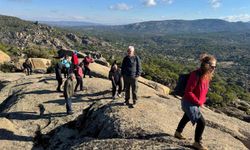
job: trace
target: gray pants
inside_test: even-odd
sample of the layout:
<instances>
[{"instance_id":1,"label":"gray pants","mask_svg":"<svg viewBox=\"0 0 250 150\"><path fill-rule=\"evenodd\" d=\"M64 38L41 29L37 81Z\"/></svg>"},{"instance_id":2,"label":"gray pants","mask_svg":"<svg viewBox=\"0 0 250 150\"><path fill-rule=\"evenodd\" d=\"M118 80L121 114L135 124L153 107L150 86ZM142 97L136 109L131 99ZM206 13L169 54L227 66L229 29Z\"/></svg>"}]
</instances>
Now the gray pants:
<instances>
[{"instance_id":1,"label":"gray pants","mask_svg":"<svg viewBox=\"0 0 250 150\"><path fill-rule=\"evenodd\" d=\"M125 99L127 102L130 98L130 87L132 87L132 97L135 102L137 99L138 83L138 79L134 77L126 76L122 77L124 78L125 94Z\"/></svg>"}]
</instances>

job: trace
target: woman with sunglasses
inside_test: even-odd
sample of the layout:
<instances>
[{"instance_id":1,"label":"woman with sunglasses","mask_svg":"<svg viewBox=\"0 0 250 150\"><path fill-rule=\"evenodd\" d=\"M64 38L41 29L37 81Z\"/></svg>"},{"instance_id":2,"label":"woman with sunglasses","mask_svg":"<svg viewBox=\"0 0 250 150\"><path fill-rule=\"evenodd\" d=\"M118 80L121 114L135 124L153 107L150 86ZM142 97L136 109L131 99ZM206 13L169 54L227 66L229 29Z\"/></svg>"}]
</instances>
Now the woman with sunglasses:
<instances>
[{"instance_id":1,"label":"woman with sunglasses","mask_svg":"<svg viewBox=\"0 0 250 150\"><path fill-rule=\"evenodd\" d=\"M193 145L193 147L194 147L200 150L204 150L208 149L202 144L202 136L205 126L205 121L202 114L200 110L200 107L204 104L206 100L206 96L209 88L209 84L213 76L215 68L216 68L216 59L214 56L210 55L203 55L200 60L201 62L200 68L192 72L191 73L186 86L185 93L182 99L182 109L184 112L184 114L182 118L179 123L174 136L177 138L181 139L185 139L181 133L188 122L191 121L193 125L197 124L195 131L195 141Z\"/></svg>"}]
</instances>

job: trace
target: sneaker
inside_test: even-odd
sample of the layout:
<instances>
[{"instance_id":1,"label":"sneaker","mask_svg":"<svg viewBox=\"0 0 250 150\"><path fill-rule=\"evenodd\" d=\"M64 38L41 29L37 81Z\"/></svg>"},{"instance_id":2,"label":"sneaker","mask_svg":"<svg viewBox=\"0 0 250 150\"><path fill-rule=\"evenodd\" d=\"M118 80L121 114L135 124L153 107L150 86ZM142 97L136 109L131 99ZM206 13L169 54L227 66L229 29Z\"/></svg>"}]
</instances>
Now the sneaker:
<instances>
[{"instance_id":1,"label":"sneaker","mask_svg":"<svg viewBox=\"0 0 250 150\"><path fill-rule=\"evenodd\" d=\"M186 139L180 132L176 131L174 135L174 137L179 139L184 140Z\"/></svg>"},{"instance_id":2,"label":"sneaker","mask_svg":"<svg viewBox=\"0 0 250 150\"><path fill-rule=\"evenodd\" d=\"M194 142L193 145L194 148L200 150L207 150L207 148L200 142Z\"/></svg>"},{"instance_id":3,"label":"sneaker","mask_svg":"<svg viewBox=\"0 0 250 150\"><path fill-rule=\"evenodd\" d=\"M122 96L121 94L117 94L117 95L120 99Z\"/></svg>"},{"instance_id":4,"label":"sneaker","mask_svg":"<svg viewBox=\"0 0 250 150\"><path fill-rule=\"evenodd\" d=\"M72 111L70 111L66 113L68 114L66 115L71 115L75 112Z\"/></svg>"}]
</instances>

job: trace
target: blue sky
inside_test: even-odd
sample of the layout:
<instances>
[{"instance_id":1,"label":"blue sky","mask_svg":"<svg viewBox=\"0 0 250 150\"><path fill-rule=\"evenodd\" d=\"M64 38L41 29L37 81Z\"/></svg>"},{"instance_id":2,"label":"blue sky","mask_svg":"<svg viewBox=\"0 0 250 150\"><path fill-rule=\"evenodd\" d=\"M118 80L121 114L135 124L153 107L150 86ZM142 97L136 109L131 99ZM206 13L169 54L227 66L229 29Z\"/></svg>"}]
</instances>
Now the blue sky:
<instances>
[{"instance_id":1,"label":"blue sky","mask_svg":"<svg viewBox=\"0 0 250 150\"><path fill-rule=\"evenodd\" d=\"M250 21L250 0L0 0L0 14L5 15L16 16L28 20L58 21L85 21L106 24L125 24L129 23L153 20L159 20L182 19L188 20L208 18L213 18L224 19L230 21Z\"/></svg>"}]
</instances>

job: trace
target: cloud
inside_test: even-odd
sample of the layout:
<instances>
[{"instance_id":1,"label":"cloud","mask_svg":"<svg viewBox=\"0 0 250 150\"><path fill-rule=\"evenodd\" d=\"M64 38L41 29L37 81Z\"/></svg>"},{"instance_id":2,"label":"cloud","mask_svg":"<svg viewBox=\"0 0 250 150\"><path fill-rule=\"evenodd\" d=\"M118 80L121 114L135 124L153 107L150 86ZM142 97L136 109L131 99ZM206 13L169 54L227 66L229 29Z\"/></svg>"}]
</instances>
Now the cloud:
<instances>
[{"instance_id":1,"label":"cloud","mask_svg":"<svg viewBox=\"0 0 250 150\"><path fill-rule=\"evenodd\" d=\"M240 14L238 15L234 15L223 17L221 18L223 19L231 22L235 22L239 21L246 22L250 21L250 14Z\"/></svg>"},{"instance_id":2,"label":"cloud","mask_svg":"<svg viewBox=\"0 0 250 150\"><path fill-rule=\"evenodd\" d=\"M162 1L167 3L168 4L172 4L174 0L162 0Z\"/></svg>"},{"instance_id":3,"label":"cloud","mask_svg":"<svg viewBox=\"0 0 250 150\"><path fill-rule=\"evenodd\" d=\"M144 3L145 6L150 7L157 5L156 0L145 0Z\"/></svg>"},{"instance_id":4,"label":"cloud","mask_svg":"<svg viewBox=\"0 0 250 150\"><path fill-rule=\"evenodd\" d=\"M119 4L111 5L109 8L112 10L117 10L126 11L132 9L132 6L129 6L125 3L117 3Z\"/></svg>"},{"instance_id":5,"label":"cloud","mask_svg":"<svg viewBox=\"0 0 250 150\"><path fill-rule=\"evenodd\" d=\"M215 9L220 7L221 5L221 1L219 0L209 0L209 2L212 8L216 8Z\"/></svg>"},{"instance_id":6,"label":"cloud","mask_svg":"<svg viewBox=\"0 0 250 150\"><path fill-rule=\"evenodd\" d=\"M8 0L6 1L15 2L32 2L32 0Z\"/></svg>"}]
</instances>

